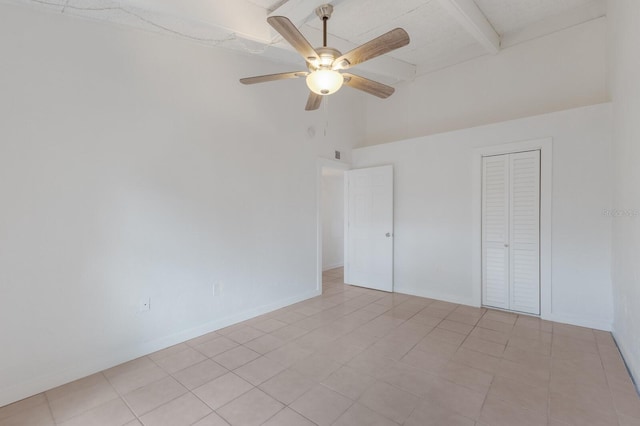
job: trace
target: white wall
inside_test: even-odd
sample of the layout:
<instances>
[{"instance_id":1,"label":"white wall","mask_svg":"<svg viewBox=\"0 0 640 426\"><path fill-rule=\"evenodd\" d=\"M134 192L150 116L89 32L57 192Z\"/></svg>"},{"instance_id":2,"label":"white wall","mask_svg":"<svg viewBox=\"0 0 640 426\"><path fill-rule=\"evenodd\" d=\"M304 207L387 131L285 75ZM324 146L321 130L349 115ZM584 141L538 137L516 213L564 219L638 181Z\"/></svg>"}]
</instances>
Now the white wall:
<instances>
[{"instance_id":1,"label":"white wall","mask_svg":"<svg viewBox=\"0 0 640 426\"><path fill-rule=\"evenodd\" d=\"M614 0L609 2L610 54L610 84L614 116L613 150L615 191L613 206L624 215L613 219L613 274L614 296L614 334L627 363L636 380L640 380L640 56L638 52L638 40L640 40L640 3L636 0Z\"/></svg>"},{"instance_id":2,"label":"white wall","mask_svg":"<svg viewBox=\"0 0 640 426\"><path fill-rule=\"evenodd\" d=\"M333 269L344 265L344 171L338 170L323 168L322 183L322 204L321 208L322 216L322 248L323 270Z\"/></svg>"},{"instance_id":3,"label":"white wall","mask_svg":"<svg viewBox=\"0 0 640 426\"><path fill-rule=\"evenodd\" d=\"M287 70L283 66L169 37L0 4L0 349L0 406L32 394L259 313L316 294L316 157L330 157L335 148L343 151L348 161L351 142L362 138L363 117L360 96L346 89L332 98L329 111L304 112L307 93L303 79L250 87L238 84L239 77ZM151 312L137 313L140 298L151 297ZM212 297L212 284L223 283L219 297ZM331 123L326 138L322 130L327 120ZM309 126L317 128L316 137L310 137Z\"/></svg>"},{"instance_id":4,"label":"white wall","mask_svg":"<svg viewBox=\"0 0 640 426\"><path fill-rule=\"evenodd\" d=\"M604 17L563 31L507 48L495 56L489 55L468 61L418 78L414 81L398 85L396 93L390 98L383 101L373 98L366 99L366 139L358 146L365 146L459 129L605 102L609 100L606 88L606 22Z\"/></svg>"},{"instance_id":5,"label":"white wall","mask_svg":"<svg viewBox=\"0 0 640 426\"><path fill-rule=\"evenodd\" d=\"M611 163L610 142L611 104L600 104L586 107L457 131L357 149L353 151L353 168L359 168L393 163L395 176L394 213L394 246L395 290L399 292L469 304L477 304L478 289L474 289L474 246L473 187L481 175L473 175L474 151L481 147L549 137L553 138L552 191L552 305L550 319L609 330L612 321L611 258L611 220L603 215L603 210L611 207Z\"/></svg>"}]
</instances>

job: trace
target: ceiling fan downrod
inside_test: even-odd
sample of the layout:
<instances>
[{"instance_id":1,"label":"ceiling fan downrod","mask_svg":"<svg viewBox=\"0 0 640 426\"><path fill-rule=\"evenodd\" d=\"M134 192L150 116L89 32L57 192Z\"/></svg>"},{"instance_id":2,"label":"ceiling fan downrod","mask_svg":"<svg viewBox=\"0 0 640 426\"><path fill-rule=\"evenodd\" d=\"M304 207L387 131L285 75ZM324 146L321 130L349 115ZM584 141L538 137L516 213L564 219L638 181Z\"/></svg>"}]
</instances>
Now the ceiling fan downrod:
<instances>
[{"instance_id":1,"label":"ceiling fan downrod","mask_svg":"<svg viewBox=\"0 0 640 426\"><path fill-rule=\"evenodd\" d=\"M323 19L323 47L327 47L327 23L328 19L329 18L325 17Z\"/></svg>"},{"instance_id":2,"label":"ceiling fan downrod","mask_svg":"<svg viewBox=\"0 0 640 426\"><path fill-rule=\"evenodd\" d=\"M316 14L323 22L323 47L327 47L327 22L330 18L333 11L333 6L330 4L325 4L320 6L315 10Z\"/></svg>"}]
</instances>

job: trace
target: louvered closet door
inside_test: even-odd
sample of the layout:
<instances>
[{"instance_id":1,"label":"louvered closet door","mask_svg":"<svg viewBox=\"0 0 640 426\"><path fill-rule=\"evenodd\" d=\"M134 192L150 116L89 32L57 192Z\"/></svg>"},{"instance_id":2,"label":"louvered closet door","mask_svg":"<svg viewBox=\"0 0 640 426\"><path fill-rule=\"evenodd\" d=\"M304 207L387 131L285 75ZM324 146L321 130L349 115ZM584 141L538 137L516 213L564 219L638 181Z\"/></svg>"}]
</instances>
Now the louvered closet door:
<instances>
[{"instance_id":1,"label":"louvered closet door","mask_svg":"<svg viewBox=\"0 0 640 426\"><path fill-rule=\"evenodd\" d=\"M540 189L540 151L525 152L488 157L483 158L482 254L483 260L483 305L533 314L539 314L539 233Z\"/></svg>"},{"instance_id":2,"label":"louvered closet door","mask_svg":"<svg viewBox=\"0 0 640 426\"><path fill-rule=\"evenodd\" d=\"M539 284L539 244L540 178L540 151L510 154L510 248L510 309L517 311L535 314L539 314L540 309Z\"/></svg>"},{"instance_id":3,"label":"louvered closet door","mask_svg":"<svg viewBox=\"0 0 640 426\"><path fill-rule=\"evenodd\" d=\"M509 156L484 157L483 162L483 221L482 225L483 243L483 304L487 306L509 309L509 270L508 266L509 260L507 243L509 238Z\"/></svg>"}]
</instances>

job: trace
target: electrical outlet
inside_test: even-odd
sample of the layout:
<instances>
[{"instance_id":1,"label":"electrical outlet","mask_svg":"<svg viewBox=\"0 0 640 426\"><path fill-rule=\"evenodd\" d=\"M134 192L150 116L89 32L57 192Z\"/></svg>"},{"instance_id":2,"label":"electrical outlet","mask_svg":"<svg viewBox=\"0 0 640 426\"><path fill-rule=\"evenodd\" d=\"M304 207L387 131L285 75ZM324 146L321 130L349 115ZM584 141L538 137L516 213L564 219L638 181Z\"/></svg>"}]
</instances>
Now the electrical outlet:
<instances>
[{"instance_id":1,"label":"electrical outlet","mask_svg":"<svg viewBox=\"0 0 640 426\"><path fill-rule=\"evenodd\" d=\"M335 159L340 160L341 158L341 152L337 150L335 150Z\"/></svg>"},{"instance_id":2,"label":"electrical outlet","mask_svg":"<svg viewBox=\"0 0 640 426\"><path fill-rule=\"evenodd\" d=\"M150 301L150 297L146 297L148 298L144 298L140 299L138 306L138 310L139 312L143 312L150 311L151 307Z\"/></svg>"}]
</instances>

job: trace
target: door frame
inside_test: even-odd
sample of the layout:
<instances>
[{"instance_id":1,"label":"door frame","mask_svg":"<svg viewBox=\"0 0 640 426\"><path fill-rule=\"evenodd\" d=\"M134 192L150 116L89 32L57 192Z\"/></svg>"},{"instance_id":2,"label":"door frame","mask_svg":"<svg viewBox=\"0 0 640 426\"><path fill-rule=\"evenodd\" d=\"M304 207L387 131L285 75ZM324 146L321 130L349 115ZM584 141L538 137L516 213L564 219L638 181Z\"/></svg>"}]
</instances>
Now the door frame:
<instances>
[{"instance_id":1,"label":"door frame","mask_svg":"<svg viewBox=\"0 0 640 426\"><path fill-rule=\"evenodd\" d=\"M473 184L473 202L472 206L473 222L473 249L472 264L473 302L479 308L482 304L482 165L482 158L486 156L508 154L525 151L540 150L540 301L540 317L546 319L552 317L552 248L551 244L552 230L552 164L553 137L514 142L476 148L473 154L473 165L472 170Z\"/></svg>"},{"instance_id":2,"label":"door frame","mask_svg":"<svg viewBox=\"0 0 640 426\"><path fill-rule=\"evenodd\" d=\"M316 291L322 292L323 257L322 256L323 245L322 208L322 170L326 168L344 171L347 171L351 169L351 164L324 158L318 158L316 164L316 206L317 242L317 263L316 286Z\"/></svg>"}]
</instances>

